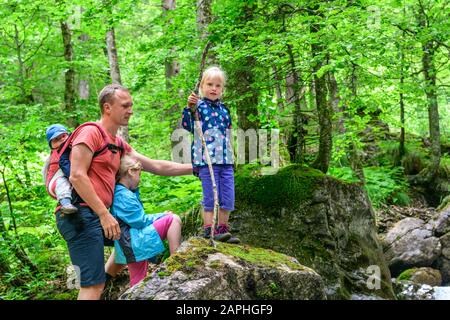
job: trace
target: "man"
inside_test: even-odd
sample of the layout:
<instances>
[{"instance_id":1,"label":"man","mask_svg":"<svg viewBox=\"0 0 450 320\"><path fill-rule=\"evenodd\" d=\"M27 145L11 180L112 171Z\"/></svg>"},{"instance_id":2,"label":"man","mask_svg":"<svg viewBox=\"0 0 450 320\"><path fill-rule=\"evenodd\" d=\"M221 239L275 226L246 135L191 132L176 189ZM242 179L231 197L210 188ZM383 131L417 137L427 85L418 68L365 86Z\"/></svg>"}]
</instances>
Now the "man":
<instances>
[{"instance_id":1,"label":"man","mask_svg":"<svg viewBox=\"0 0 450 320\"><path fill-rule=\"evenodd\" d=\"M79 213L75 215L61 217L58 211L56 217L58 229L67 243L72 263L80 272L80 283L79 300L99 300L102 293L106 279L106 275L116 275L123 267L114 263L113 254L109 259L106 265L106 273L104 263L104 239L116 240L120 238L120 228L117 221L108 210L112 202L116 176L120 165L120 148L139 160L142 164L145 171L160 175L172 176L192 174L192 164L181 164L169 161L150 159L136 152L125 142L121 143L116 135L120 126L127 125L132 113L133 101L127 88L114 84L104 87L99 95L99 103L101 110L101 119L98 123L106 134L108 141L112 147L98 155L93 156L105 142L101 130L95 126L87 126L80 129L74 136L72 141L70 181L83 203L78 205Z\"/></svg>"}]
</instances>

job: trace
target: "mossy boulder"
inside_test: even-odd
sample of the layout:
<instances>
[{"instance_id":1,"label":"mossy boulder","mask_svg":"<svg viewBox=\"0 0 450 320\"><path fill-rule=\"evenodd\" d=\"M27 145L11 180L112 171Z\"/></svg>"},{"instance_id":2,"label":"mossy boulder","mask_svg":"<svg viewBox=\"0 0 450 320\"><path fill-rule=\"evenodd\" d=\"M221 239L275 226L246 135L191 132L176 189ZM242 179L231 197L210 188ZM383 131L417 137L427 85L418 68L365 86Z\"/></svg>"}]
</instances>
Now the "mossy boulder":
<instances>
[{"instance_id":1,"label":"mossy boulder","mask_svg":"<svg viewBox=\"0 0 450 320\"><path fill-rule=\"evenodd\" d=\"M404 271L398 276L397 280L402 281L410 281L414 283L419 285L424 284L434 287L435 286L440 286L442 283L442 277L439 271L435 269L426 267L420 268L414 268L408 269Z\"/></svg>"},{"instance_id":2,"label":"mossy boulder","mask_svg":"<svg viewBox=\"0 0 450 320\"><path fill-rule=\"evenodd\" d=\"M165 261L141 283L126 291L120 299L158 300L162 299L179 300L205 300L218 299L222 300L261 299L326 299L323 280L315 271L298 263L297 259L267 249L257 248L246 245L233 245L216 242L215 246L211 246L208 240L200 238L191 238L184 242L177 252Z\"/></svg>"},{"instance_id":3,"label":"mossy boulder","mask_svg":"<svg viewBox=\"0 0 450 320\"><path fill-rule=\"evenodd\" d=\"M230 217L232 229L244 243L271 249L297 258L300 263L316 270L324 279L328 297L332 299L350 299L354 293L376 296L389 299L394 298L389 270L383 256L382 249L377 238L374 213L366 194L360 186L343 182L323 174L319 171L297 165L292 165L281 169L275 175L262 175L258 166L248 166L237 172L235 179L236 191L236 210ZM368 284L379 269L380 287Z\"/></svg>"}]
</instances>

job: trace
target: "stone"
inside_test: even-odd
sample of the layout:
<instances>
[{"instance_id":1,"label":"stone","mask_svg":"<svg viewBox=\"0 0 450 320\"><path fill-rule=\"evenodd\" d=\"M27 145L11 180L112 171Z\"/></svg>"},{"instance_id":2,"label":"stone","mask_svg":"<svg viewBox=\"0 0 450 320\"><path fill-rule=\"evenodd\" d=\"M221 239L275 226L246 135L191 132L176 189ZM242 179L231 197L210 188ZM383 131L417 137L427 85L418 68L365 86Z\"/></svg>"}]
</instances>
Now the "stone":
<instances>
[{"instance_id":1,"label":"stone","mask_svg":"<svg viewBox=\"0 0 450 320\"><path fill-rule=\"evenodd\" d=\"M384 299L395 299L394 293L392 289L390 272L383 255L383 251L376 232L375 215L365 191L359 185L343 182L313 169L294 164L280 169L276 175L263 175L257 166L246 166L235 175L236 193L236 209L230 217L231 230L246 244L272 249L297 258L300 263L313 269L320 274L325 283L325 290L329 299L351 299L352 295L380 297ZM378 276L379 286L372 287L369 283Z\"/></svg>"},{"instance_id":2,"label":"stone","mask_svg":"<svg viewBox=\"0 0 450 320\"><path fill-rule=\"evenodd\" d=\"M120 298L122 300L217 300L288 299L297 300L317 300L326 299L324 283L321 277L313 270L298 263L294 258L266 249L256 248L246 245L234 245L217 242L215 247L209 245L209 241L201 238L191 238L184 242L177 252L165 261L149 276L142 282L124 292Z\"/></svg>"},{"instance_id":3,"label":"stone","mask_svg":"<svg viewBox=\"0 0 450 320\"><path fill-rule=\"evenodd\" d=\"M398 278L400 280L408 280L416 284L425 284L429 285L433 287L436 286L440 286L442 283L442 277L440 271L432 268L426 267L416 268L409 269L401 273Z\"/></svg>"},{"instance_id":4,"label":"stone","mask_svg":"<svg viewBox=\"0 0 450 320\"><path fill-rule=\"evenodd\" d=\"M434 234L438 237L450 232L450 205L446 207L444 207L440 212L439 211L437 216L432 222Z\"/></svg>"},{"instance_id":5,"label":"stone","mask_svg":"<svg viewBox=\"0 0 450 320\"><path fill-rule=\"evenodd\" d=\"M415 218L405 218L394 225L388 232L383 242L386 260L388 261L389 267L393 276L397 276L404 270L414 267L431 267L433 263L437 260L441 253L441 245L439 239L433 236L430 225L419 219Z\"/></svg>"},{"instance_id":6,"label":"stone","mask_svg":"<svg viewBox=\"0 0 450 320\"><path fill-rule=\"evenodd\" d=\"M410 281L400 281L393 279L393 286L399 300L434 300L435 291L433 287L425 284L423 285L416 284Z\"/></svg>"}]
</instances>

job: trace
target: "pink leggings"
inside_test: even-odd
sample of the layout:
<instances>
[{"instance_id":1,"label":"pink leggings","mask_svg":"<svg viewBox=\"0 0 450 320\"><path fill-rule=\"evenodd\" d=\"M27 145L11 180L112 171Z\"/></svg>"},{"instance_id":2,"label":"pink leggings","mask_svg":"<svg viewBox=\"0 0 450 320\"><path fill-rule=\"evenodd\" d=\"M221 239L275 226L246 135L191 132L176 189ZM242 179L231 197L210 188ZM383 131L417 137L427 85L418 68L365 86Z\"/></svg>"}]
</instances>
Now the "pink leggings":
<instances>
[{"instance_id":1,"label":"pink leggings","mask_svg":"<svg viewBox=\"0 0 450 320\"><path fill-rule=\"evenodd\" d=\"M130 287L134 286L145 278L147 274L148 266L148 261L146 260L144 261L136 262L128 264L128 268L130 276ZM173 220L173 214L168 214L164 216L153 222L153 225L158 233L161 239L162 240L166 239L168 230L170 227Z\"/></svg>"}]
</instances>

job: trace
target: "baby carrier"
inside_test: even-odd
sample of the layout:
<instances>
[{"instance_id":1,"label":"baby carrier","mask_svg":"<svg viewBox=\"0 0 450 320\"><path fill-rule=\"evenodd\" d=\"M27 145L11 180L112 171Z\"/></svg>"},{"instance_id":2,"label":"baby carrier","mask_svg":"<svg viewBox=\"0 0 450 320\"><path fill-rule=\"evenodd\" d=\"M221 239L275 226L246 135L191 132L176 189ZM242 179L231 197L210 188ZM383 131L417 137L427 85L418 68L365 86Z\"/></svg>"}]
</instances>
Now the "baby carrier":
<instances>
[{"instance_id":1,"label":"baby carrier","mask_svg":"<svg viewBox=\"0 0 450 320\"><path fill-rule=\"evenodd\" d=\"M76 133L82 128L86 126L94 126L98 128L102 136L104 142L98 150L94 152L93 157L94 158L109 150L113 153L120 152L120 156L122 157L124 149L122 140L119 136L119 146L109 143L107 134L99 124L95 122L87 122L77 127L69 136L62 146L58 149L52 150L48 167L46 178L46 189L48 194L52 197L56 199L55 188L57 179L62 176L69 178L70 172L70 162L69 158L71 150L71 143ZM60 169L63 171L58 171Z\"/></svg>"}]
</instances>

